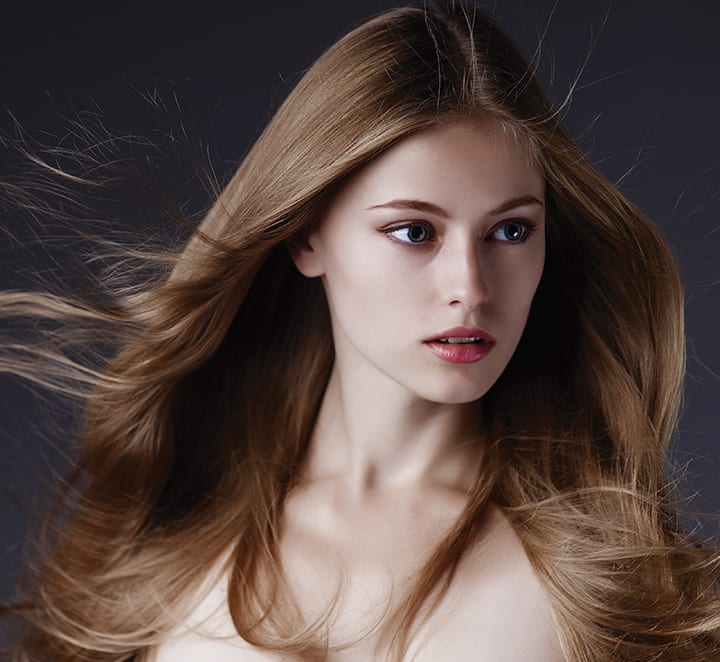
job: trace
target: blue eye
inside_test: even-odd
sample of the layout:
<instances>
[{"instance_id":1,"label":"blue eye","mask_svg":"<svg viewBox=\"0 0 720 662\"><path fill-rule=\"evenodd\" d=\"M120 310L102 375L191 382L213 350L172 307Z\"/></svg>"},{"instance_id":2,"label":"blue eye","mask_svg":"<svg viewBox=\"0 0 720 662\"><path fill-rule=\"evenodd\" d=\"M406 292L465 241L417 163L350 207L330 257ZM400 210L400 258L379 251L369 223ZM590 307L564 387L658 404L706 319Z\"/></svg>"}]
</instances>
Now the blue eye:
<instances>
[{"instance_id":1,"label":"blue eye","mask_svg":"<svg viewBox=\"0 0 720 662\"><path fill-rule=\"evenodd\" d=\"M495 229L490 235L492 239L509 243L521 243L528 239L530 235L537 226L523 220L513 220L502 224Z\"/></svg>"},{"instance_id":2,"label":"blue eye","mask_svg":"<svg viewBox=\"0 0 720 662\"><path fill-rule=\"evenodd\" d=\"M412 223L407 225L388 229L383 232L390 235L396 240L402 243L413 244L420 244L428 241L432 239L432 232L431 228L424 224L418 223Z\"/></svg>"}]
</instances>

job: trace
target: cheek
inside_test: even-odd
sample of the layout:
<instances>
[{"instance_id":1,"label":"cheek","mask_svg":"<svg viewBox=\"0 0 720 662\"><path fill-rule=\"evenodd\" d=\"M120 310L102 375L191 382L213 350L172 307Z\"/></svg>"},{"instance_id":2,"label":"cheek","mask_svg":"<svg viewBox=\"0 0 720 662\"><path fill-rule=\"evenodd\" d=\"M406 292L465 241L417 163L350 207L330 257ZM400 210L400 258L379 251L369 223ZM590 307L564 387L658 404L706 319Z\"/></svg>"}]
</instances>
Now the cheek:
<instances>
[{"instance_id":1,"label":"cheek","mask_svg":"<svg viewBox=\"0 0 720 662\"><path fill-rule=\"evenodd\" d=\"M341 323L344 319L349 323L357 324L363 320L383 302L388 292L392 290L393 284L377 261L357 250L346 250L339 259L334 259L326 265L323 281L332 317Z\"/></svg>"},{"instance_id":2,"label":"cheek","mask_svg":"<svg viewBox=\"0 0 720 662\"><path fill-rule=\"evenodd\" d=\"M357 242L344 242L342 246L330 244L325 255L325 272L324 281L326 289L336 305L344 305L346 300L375 307L382 304L387 298L395 298L410 286L410 271L403 262L389 247L383 245L381 240L371 241L362 236Z\"/></svg>"},{"instance_id":3,"label":"cheek","mask_svg":"<svg viewBox=\"0 0 720 662\"><path fill-rule=\"evenodd\" d=\"M376 252L344 251L339 259L332 260L326 267L323 282L334 322L349 336L358 336L358 330L362 329L364 336L374 337L383 336L387 339L389 331L404 331L422 321L423 311L427 312L429 303L427 299L432 288L427 283L423 285L422 272L412 260L407 260L396 252L384 251L381 246Z\"/></svg>"}]
</instances>

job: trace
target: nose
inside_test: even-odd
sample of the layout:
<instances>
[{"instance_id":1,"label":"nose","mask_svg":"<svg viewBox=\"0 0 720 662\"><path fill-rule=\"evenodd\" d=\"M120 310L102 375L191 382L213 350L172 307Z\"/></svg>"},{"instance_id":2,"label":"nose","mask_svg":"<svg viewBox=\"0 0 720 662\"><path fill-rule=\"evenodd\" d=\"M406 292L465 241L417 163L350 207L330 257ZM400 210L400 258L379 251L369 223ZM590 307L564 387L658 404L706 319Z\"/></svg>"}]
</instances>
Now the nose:
<instances>
[{"instance_id":1,"label":"nose","mask_svg":"<svg viewBox=\"0 0 720 662\"><path fill-rule=\"evenodd\" d=\"M468 311L473 311L483 304L489 302L489 290L480 255L480 239L476 236L470 236L457 241L457 245L453 249L448 251L445 262L447 289L446 294L449 304L453 307L463 307Z\"/></svg>"}]
</instances>

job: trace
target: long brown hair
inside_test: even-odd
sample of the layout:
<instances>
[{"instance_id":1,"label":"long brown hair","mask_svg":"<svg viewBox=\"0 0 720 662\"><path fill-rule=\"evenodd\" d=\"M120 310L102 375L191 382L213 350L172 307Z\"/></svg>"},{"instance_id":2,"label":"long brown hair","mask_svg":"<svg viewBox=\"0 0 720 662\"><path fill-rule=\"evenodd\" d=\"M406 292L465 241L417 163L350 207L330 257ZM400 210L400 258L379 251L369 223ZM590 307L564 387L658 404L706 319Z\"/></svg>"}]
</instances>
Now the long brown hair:
<instances>
[{"instance_id":1,"label":"long brown hair","mask_svg":"<svg viewBox=\"0 0 720 662\"><path fill-rule=\"evenodd\" d=\"M92 306L67 297L11 292L0 295L0 314L64 319L100 330L102 343L114 339L118 350L101 369L88 369L57 347L6 348L0 359L2 370L84 395L81 447L73 477L76 491L68 495L22 611L28 625L17 659L128 660L160 641L188 609L219 559L230 572L228 601L237 632L250 643L306 657L321 656L328 646L326 622L303 623L286 589L277 549L284 498L298 476L333 362L328 312L321 285L296 273L285 245L321 219L326 203L345 177L401 138L443 122L487 114L528 147L546 176L548 215L547 263L523 339L507 370L483 400L488 432L484 462L463 514L382 628L391 653L401 659L428 604L437 606L489 500L506 512L550 598L566 655L570 660L720 660L720 556L683 535L665 474L667 445L675 427L684 369L683 297L675 261L654 226L595 171L569 137L518 50L491 17L473 7L452 3L444 7L404 8L385 12L344 36L309 69L272 119L177 259L171 274L147 287Z\"/></svg>"}]
</instances>

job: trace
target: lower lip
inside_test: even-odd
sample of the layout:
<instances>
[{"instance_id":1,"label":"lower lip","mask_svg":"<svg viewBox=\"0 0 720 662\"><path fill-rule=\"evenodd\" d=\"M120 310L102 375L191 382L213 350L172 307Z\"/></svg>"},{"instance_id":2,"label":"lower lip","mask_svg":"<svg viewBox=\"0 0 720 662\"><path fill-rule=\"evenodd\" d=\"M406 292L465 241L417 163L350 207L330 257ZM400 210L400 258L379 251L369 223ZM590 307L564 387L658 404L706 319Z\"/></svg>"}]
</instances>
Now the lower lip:
<instances>
[{"instance_id":1,"label":"lower lip","mask_svg":"<svg viewBox=\"0 0 720 662\"><path fill-rule=\"evenodd\" d=\"M450 363L473 363L479 361L487 356L495 344L489 342L481 343L452 343L427 342L425 343L438 358Z\"/></svg>"}]
</instances>

